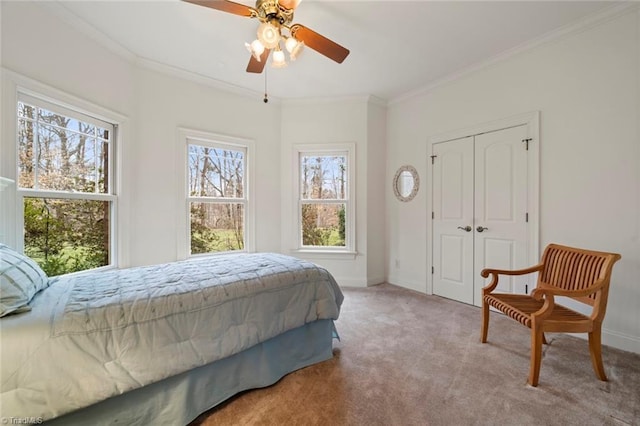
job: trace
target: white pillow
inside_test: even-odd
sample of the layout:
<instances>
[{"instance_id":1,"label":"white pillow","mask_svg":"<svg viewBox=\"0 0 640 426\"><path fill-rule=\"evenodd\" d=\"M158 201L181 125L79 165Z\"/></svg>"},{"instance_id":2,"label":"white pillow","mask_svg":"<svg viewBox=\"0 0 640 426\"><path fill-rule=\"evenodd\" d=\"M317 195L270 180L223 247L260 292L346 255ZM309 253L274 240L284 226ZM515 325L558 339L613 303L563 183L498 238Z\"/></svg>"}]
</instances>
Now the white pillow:
<instances>
[{"instance_id":1,"label":"white pillow","mask_svg":"<svg viewBox=\"0 0 640 426\"><path fill-rule=\"evenodd\" d=\"M28 304L37 292L45 288L49 285L49 280L45 272L40 268L38 264L28 257L16 252L4 244L0 244L0 317L13 313L23 312L30 309Z\"/></svg>"}]
</instances>

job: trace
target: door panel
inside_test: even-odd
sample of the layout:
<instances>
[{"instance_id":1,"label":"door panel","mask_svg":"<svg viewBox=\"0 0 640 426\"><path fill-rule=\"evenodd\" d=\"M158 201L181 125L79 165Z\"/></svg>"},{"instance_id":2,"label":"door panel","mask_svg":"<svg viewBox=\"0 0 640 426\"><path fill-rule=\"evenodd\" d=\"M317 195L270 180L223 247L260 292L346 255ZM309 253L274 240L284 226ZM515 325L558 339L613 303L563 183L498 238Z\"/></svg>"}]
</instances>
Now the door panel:
<instances>
[{"instance_id":1,"label":"door panel","mask_svg":"<svg viewBox=\"0 0 640 426\"><path fill-rule=\"evenodd\" d=\"M474 304L481 305L481 289L487 281L481 278L480 273L483 268L515 269L527 267L527 225L526 221L527 205L527 152L522 142L527 136L527 126L517 127L479 135L474 138L475 157L474 256L474 274L475 286ZM521 291L525 277L501 277L501 291L510 292ZM478 227L485 228L480 232Z\"/></svg>"},{"instance_id":2,"label":"door panel","mask_svg":"<svg viewBox=\"0 0 640 426\"><path fill-rule=\"evenodd\" d=\"M481 270L487 267L502 269L519 269L527 266L527 181L528 171L527 152L522 142L527 136L527 125L511 128L432 145L434 158L433 171L433 290L434 294L471 304L481 305L481 289L488 282L480 276ZM499 291L508 292L523 292L528 277L501 277ZM470 232L464 230L468 226L472 227Z\"/></svg>"},{"instance_id":3,"label":"door panel","mask_svg":"<svg viewBox=\"0 0 640 426\"><path fill-rule=\"evenodd\" d=\"M464 271L465 242L463 237L455 235L441 235L441 246L442 260L440 263L441 274L440 275L442 280L448 283L463 286Z\"/></svg>"},{"instance_id":4,"label":"door panel","mask_svg":"<svg viewBox=\"0 0 640 426\"><path fill-rule=\"evenodd\" d=\"M484 176L476 177L485 182L484 201L484 212L480 216L488 220L507 221L514 221L513 186L513 147L509 144L497 143L489 145L481 154L485 157L478 159L484 163Z\"/></svg>"},{"instance_id":5,"label":"door panel","mask_svg":"<svg viewBox=\"0 0 640 426\"><path fill-rule=\"evenodd\" d=\"M469 232L459 228L472 227L473 221L473 138L469 137L432 145L435 158L433 172L433 240L434 293L445 297L473 304L473 231Z\"/></svg>"},{"instance_id":6,"label":"door panel","mask_svg":"<svg viewBox=\"0 0 640 426\"><path fill-rule=\"evenodd\" d=\"M485 237L483 240L484 247L483 248L484 254L483 265L491 265L492 268L499 269L513 269L515 252L514 247L514 242L510 240L497 239L489 237ZM501 276L498 284L497 291L502 292L512 293L514 289L513 281L514 277L510 276ZM480 286L485 285L480 278Z\"/></svg>"}]
</instances>

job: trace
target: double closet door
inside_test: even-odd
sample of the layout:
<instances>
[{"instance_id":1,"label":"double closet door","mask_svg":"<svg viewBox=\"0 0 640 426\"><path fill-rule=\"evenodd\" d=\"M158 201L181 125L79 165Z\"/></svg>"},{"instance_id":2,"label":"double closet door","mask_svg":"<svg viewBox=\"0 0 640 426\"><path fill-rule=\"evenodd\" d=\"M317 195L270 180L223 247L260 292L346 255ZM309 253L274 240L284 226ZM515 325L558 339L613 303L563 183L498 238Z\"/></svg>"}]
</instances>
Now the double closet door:
<instances>
[{"instance_id":1,"label":"double closet door","mask_svg":"<svg viewBox=\"0 0 640 426\"><path fill-rule=\"evenodd\" d=\"M482 268L517 269L527 267L528 263L527 156L528 141L527 126L524 125L434 144L432 148L433 171L432 254L433 292L438 295L470 304L481 305L481 290L487 281L480 276ZM499 290L505 292L524 292L523 278L501 276Z\"/></svg>"}]
</instances>

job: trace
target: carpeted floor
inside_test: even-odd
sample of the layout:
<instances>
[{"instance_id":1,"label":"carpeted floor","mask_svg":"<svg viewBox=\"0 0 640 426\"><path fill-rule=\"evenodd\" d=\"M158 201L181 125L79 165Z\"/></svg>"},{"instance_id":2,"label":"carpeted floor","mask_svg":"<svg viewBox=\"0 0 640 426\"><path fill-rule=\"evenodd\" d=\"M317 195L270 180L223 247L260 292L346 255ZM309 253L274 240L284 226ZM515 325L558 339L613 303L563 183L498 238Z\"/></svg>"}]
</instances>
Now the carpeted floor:
<instances>
[{"instance_id":1,"label":"carpeted floor","mask_svg":"<svg viewBox=\"0 0 640 426\"><path fill-rule=\"evenodd\" d=\"M599 382L592 369L586 340L562 334L548 334L549 344L544 350L539 387L526 386L529 364L530 330L497 313L492 313L487 344L479 343L481 309L434 296L427 296L386 284L365 289L344 289L345 299L340 318L336 323L342 341L334 343L334 359L291 373L273 386L242 393L199 417L193 424L202 426L225 425L578 425L640 425L640 355L604 347L603 356L608 382Z\"/></svg>"}]
</instances>

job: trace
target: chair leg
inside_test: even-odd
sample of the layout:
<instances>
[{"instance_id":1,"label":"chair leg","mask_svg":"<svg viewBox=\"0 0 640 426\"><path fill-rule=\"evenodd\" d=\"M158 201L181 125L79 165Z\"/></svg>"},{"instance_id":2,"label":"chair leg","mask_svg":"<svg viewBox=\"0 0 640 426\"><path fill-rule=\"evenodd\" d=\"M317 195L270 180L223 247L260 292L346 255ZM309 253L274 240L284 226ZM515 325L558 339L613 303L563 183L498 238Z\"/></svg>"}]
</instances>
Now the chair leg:
<instances>
[{"instance_id":1,"label":"chair leg","mask_svg":"<svg viewBox=\"0 0 640 426\"><path fill-rule=\"evenodd\" d=\"M481 342L486 344L487 340L488 333L489 317L489 306L483 299L482 310L482 315L481 338Z\"/></svg>"},{"instance_id":2,"label":"chair leg","mask_svg":"<svg viewBox=\"0 0 640 426\"><path fill-rule=\"evenodd\" d=\"M540 330L534 325L532 325L531 332L531 353L530 370L528 382L531 386L535 387L538 385L541 362L542 352L542 344L544 333Z\"/></svg>"},{"instance_id":3,"label":"chair leg","mask_svg":"<svg viewBox=\"0 0 640 426\"><path fill-rule=\"evenodd\" d=\"M548 340L547 342L546 337L544 333L542 335L542 342L544 345L548 345Z\"/></svg>"},{"instance_id":4,"label":"chair leg","mask_svg":"<svg viewBox=\"0 0 640 426\"><path fill-rule=\"evenodd\" d=\"M594 327L594 330L588 334L589 338L589 346L592 363L595 372L598 378L603 381L608 381L605 373L602 359L601 346L601 328L599 325Z\"/></svg>"}]
</instances>

